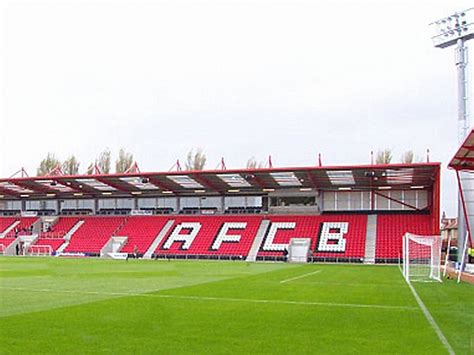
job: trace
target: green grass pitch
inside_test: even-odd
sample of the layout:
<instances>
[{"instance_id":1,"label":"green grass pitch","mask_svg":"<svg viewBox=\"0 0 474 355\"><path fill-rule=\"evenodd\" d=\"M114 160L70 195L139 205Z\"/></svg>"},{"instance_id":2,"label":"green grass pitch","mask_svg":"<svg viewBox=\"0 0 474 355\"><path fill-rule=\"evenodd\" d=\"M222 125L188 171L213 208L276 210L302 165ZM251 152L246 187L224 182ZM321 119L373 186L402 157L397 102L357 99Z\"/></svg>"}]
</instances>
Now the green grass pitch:
<instances>
[{"instance_id":1,"label":"green grass pitch","mask_svg":"<svg viewBox=\"0 0 474 355\"><path fill-rule=\"evenodd\" d=\"M156 261L134 260L126 261L89 259L27 258L2 257L0 263L0 354L53 353L85 353L134 354L157 353L222 354L227 353L312 354L447 354L446 350L420 308L396 266L334 265L323 264L297 265L274 263ZM456 354L473 354L474 286L448 280L442 283L415 284L415 288Z\"/></svg>"}]
</instances>

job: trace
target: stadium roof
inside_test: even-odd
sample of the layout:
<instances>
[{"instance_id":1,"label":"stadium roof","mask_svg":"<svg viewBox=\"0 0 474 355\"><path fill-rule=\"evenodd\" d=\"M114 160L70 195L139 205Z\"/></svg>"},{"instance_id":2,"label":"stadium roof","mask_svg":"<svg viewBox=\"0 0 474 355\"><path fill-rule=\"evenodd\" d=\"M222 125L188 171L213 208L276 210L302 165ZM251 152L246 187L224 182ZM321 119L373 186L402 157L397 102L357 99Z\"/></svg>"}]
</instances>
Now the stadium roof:
<instances>
[{"instance_id":1,"label":"stadium roof","mask_svg":"<svg viewBox=\"0 0 474 355\"><path fill-rule=\"evenodd\" d=\"M419 163L411 164L307 167L219 170L156 172L144 172L129 174L65 175L0 179L0 198L9 199L29 198L33 199L56 198L84 198L174 196L223 195L260 195L282 190L306 191L317 190L424 188L431 187L440 168L440 163Z\"/></svg>"},{"instance_id":2,"label":"stadium roof","mask_svg":"<svg viewBox=\"0 0 474 355\"><path fill-rule=\"evenodd\" d=\"M464 142L463 142L453 158L452 159L448 166L456 170L474 170L474 128L467 136Z\"/></svg>"}]
</instances>

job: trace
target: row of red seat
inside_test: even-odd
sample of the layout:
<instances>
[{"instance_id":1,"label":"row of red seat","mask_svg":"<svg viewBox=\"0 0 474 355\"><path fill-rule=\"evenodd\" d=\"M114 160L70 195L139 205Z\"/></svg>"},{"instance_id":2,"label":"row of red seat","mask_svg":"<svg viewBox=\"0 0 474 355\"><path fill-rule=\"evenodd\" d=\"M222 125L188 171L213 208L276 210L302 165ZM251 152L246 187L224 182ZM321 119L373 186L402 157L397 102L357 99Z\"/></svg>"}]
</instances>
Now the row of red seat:
<instances>
[{"instance_id":1,"label":"row of red seat","mask_svg":"<svg viewBox=\"0 0 474 355\"><path fill-rule=\"evenodd\" d=\"M18 220L18 218L12 217L1 217L0 220L0 233L2 233L6 231L12 224Z\"/></svg>"},{"instance_id":2,"label":"row of red seat","mask_svg":"<svg viewBox=\"0 0 474 355\"><path fill-rule=\"evenodd\" d=\"M359 259L364 258L367 222L367 214L332 214L327 215L303 216L299 215L291 216L233 215L213 216L140 216L118 217L89 216L79 217L61 217L49 233L41 233L36 245L50 245L55 251L65 241L57 236L64 236L78 221L85 221L73 235L68 245L64 251L97 254L113 235L129 237L126 244L121 252L132 253L137 250L139 254L145 253L169 220L174 221L154 253L160 255L212 255L247 256L263 220L269 220L269 225L257 255L262 258L283 256L289 242L293 238L310 238L312 255L317 258L340 258ZM401 250L403 233L408 232L424 235L431 233L430 217L425 215L379 215L377 221L376 259L398 258ZM29 226L36 220L31 218L0 218L0 232L19 219L22 226Z\"/></svg>"},{"instance_id":3,"label":"row of red seat","mask_svg":"<svg viewBox=\"0 0 474 355\"><path fill-rule=\"evenodd\" d=\"M66 218L59 218L59 220L52 226L51 227L49 231L40 233L40 238L62 238L73 228L75 224L81 220L80 218L76 217L70 217Z\"/></svg>"},{"instance_id":4,"label":"row of red seat","mask_svg":"<svg viewBox=\"0 0 474 355\"><path fill-rule=\"evenodd\" d=\"M407 232L419 235L428 235L433 234L430 216L426 215L417 215L402 214L398 215L378 215L377 221L376 259L396 259L402 256L402 236Z\"/></svg>"},{"instance_id":5,"label":"row of red seat","mask_svg":"<svg viewBox=\"0 0 474 355\"><path fill-rule=\"evenodd\" d=\"M68 245L63 252L81 252L98 254L104 245L107 243L111 236L116 235L118 230L126 223L126 219L122 217L89 217L81 219L85 221L73 235Z\"/></svg>"}]
</instances>

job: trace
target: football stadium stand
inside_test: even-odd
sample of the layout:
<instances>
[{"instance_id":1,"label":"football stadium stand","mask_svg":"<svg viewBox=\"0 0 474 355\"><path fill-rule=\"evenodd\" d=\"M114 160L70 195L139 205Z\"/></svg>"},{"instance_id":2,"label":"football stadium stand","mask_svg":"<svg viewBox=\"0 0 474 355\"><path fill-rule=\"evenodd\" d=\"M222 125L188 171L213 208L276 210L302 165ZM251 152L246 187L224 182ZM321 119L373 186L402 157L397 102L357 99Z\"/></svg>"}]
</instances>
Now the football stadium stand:
<instances>
[{"instance_id":1,"label":"football stadium stand","mask_svg":"<svg viewBox=\"0 0 474 355\"><path fill-rule=\"evenodd\" d=\"M228 170L65 176L0 179L0 248L13 256L14 242L23 246L49 246L55 255L104 256L108 253L134 254L137 250L140 257L171 258L210 258L248 260L285 260L291 240L305 238L310 246L307 260L319 262L341 262L390 263L397 262L401 256L402 237L407 232L419 235L434 235L439 233L439 163L419 163L415 164L371 165L358 166Z\"/></svg>"}]
</instances>

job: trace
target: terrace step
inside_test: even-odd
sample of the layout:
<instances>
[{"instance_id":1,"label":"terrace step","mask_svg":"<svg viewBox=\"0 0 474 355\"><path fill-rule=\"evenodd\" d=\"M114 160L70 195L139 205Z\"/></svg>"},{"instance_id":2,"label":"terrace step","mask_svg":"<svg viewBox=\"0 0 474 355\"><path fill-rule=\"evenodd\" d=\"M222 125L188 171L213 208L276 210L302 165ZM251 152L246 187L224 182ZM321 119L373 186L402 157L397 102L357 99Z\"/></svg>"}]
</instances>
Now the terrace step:
<instances>
[{"instance_id":1,"label":"terrace step","mask_svg":"<svg viewBox=\"0 0 474 355\"><path fill-rule=\"evenodd\" d=\"M68 245L72 236L85 222L86 221L80 220L64 235L63 240L64 238L64 242L56 251L56 255L58 255L63 252Z\"/></svg>"},{"instance_id":2,"label":"terrace step","mask_svg":"<svg viewBox=\"0 0 474 355\"><path fill-rule=\"evenodd\" d=\"M85 222L84 220L80 220L64 235L64 239L68 241L70 240L72 236Z\"/></svg>"},{"instance_id":3,"label":"terrace step","mask_svg":"<svg viewBox=\"0 0 474 355\"><path fill-rule=\"evenodd\" d=\"M270 224L270 220L263 220L261 223L254 240L251 248L247 257L246 261L251 262L255 262L263 240L265 236L267 230Z\"/></svg>"},{"instance_id":4,"label":"terrace step","mask_svg":"<svg viewBox=\"0 0 474 355\"><path fill-rule=\"evenodd\" d=\"M19 223L20 225L20 221L18 220L16 221L6 229L5 228L4 232L0 233L0 238L3 238L8 235L8 233L14 229Z\"/></svg>"},{"instance_id":5,"label":"terrace step","mask_svg":"<svg viewBox=\"0 0 474 355\"><path fill-rule=\"evenodd\" d=\"M174 224L174 220L169 220L162 229L157 236L146 252L144 253L143 258L144 259L151 259L151 258L153 254L156 249L173 225Z\"/></svg>"},{"instance_id":6,"label":"terrace step","mask_svg":"<svg viewBox=\"0 0 474 355\"><path fill-rule=\"evenodd\" d=\"M375 262L376 239L377 225L377 215L369 215L367 219L366 240L365 246L365 250L364 263L367 264L374 264Z\"/></svg>"}]
</instances>

